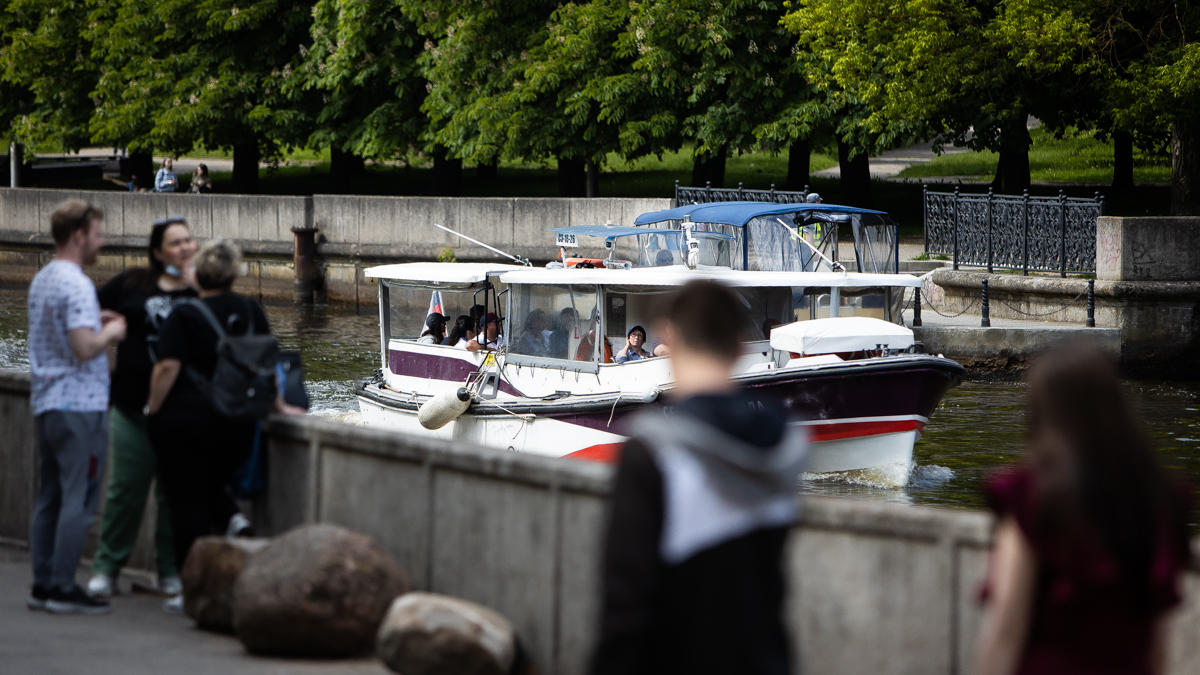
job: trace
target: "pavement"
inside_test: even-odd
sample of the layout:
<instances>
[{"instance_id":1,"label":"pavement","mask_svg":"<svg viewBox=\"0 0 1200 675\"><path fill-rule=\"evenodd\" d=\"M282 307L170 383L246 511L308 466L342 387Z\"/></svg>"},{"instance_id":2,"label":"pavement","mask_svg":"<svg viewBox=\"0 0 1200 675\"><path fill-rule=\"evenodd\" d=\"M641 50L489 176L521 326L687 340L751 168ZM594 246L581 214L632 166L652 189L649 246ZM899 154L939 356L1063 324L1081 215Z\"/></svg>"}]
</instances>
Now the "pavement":
<instances>
[{"instance_id":1,"label":"pavement","mask_svg":"<svg viewBox=\"0 0 1200 675\"><path fill-rule=\"evenodd\" d=\"M932 143L924 143L900 149L890 150L878 156L870 158L869 165L872 178L893 178L905 169L914 164L926 163L938 156L932 149ZM836 163L833 167L813 173L812 176L839 178L840 174L840 168ZM970 150L949 146L943 146L942 155L962 154ZM918 182L945 182L949 180L955 180L959 177L937 177L933 179L912 179Z\"/></svg>"},{"instance_id":2,"label":"pavement","mask_svg":"<svg viewBox=\"0 0 1200 675\"><path fill-rule=\"evenodd\" d=\"M125 593L113 599L114 612L101 616L54 615L25 608L31 582L29 552L0 543L0 673L52 675L144 675L168 673L195 675L384 675L392 672L376 659L324 660L266 658L248 655L233 636L196 629L188 617L163 614L161 597L128 593L129 579L123 579ZM86 570L81 566L78 582L86 583Z\"/></svg>"}]
</instances>

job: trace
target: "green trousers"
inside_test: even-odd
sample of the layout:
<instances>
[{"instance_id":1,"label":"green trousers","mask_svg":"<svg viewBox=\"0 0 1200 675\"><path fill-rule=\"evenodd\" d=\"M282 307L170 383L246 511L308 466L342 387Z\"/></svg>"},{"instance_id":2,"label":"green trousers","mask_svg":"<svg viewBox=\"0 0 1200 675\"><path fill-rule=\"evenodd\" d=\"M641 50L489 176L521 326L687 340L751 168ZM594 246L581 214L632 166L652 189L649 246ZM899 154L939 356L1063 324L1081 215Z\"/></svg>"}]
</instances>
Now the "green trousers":
<instances>
[{"instance_id":1,"label":"green trousers","mask_svg":"<svg viewBox=\"0 0 1200 675\"><path fill-rule=\"evenodd\" d=\"M174 554L170 516L161 483L154 480L156 475L156 459L149 440L146 420L142 416L130 417L113 407L110 416L110 473L105 503L102 515L98 549L93 566L93 573L116 576L129 559L137 539L151 483L155 484L157 511L155 533L156 566L159 579L178 575Z\"/></svg>"}]
</instances>

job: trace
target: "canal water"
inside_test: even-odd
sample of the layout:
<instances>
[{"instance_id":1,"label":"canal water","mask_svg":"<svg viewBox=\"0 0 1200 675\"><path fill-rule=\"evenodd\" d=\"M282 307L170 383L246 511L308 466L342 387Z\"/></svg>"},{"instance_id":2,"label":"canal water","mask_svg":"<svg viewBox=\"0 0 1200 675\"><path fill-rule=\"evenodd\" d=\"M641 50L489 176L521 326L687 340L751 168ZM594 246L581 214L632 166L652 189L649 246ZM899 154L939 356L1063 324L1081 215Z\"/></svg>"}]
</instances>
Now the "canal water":
<instances>
[{"instance_id":1,"label":"canal water","mask_svg":"<svg viewBox=\"0 0 1200 675\"><path fill-rule=\"evenodd\" d=\"M915 464L907 486L899 489L899 472L885 468L831 475L807 476L802 488L803 492L903 502L968 507L982 507L981 486L989 471L1018 459L1022 450L1024 389L1019 383L966 383L950 391L932 417L921 440L914 448ZM268 304L264 308L283 347L302 352L310 396L313 400L313 414L353 423L359 420L352 387L353 379L372 373L379 365L379 331L374 307L359 313L349 307L302 308L289 304ZM1129 382L1129 387L1168 466L1188 476L1194 485L1200 485L1200 383ZM0 289L0 368L27 368L25 292Z\"/></svg>"}]
</instances>

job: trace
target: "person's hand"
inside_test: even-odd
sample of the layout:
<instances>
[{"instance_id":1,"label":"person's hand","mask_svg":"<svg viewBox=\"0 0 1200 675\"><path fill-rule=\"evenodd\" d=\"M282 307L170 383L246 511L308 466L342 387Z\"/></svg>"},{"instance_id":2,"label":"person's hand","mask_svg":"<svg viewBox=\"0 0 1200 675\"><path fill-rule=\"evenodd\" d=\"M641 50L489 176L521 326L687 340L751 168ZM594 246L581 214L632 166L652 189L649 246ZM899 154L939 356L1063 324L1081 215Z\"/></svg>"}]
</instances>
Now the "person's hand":
<instances>
[{"instance_id":1,"label":"person's hand","mask_svg":"<svg viewBox=\"0 0 1200 675\"><path fill-rule=\"evenodd\" d=\"M106 343L112 343L119 342L125 339L127 331L127 325L124 317L119 314L105 321L102 312L102 324L101 333Z\"/></svg>"},{"instance_id":2,"label":"person's hand","mask_svg":"<svg viewBox=\"0 0 1200 675\"><path fill-rule=\"evenodd\" d=\"M110 309L102 309L100 313L100 318L102 326L117 318L124 318L120 313Z\"/></svg>"}]
</instances>

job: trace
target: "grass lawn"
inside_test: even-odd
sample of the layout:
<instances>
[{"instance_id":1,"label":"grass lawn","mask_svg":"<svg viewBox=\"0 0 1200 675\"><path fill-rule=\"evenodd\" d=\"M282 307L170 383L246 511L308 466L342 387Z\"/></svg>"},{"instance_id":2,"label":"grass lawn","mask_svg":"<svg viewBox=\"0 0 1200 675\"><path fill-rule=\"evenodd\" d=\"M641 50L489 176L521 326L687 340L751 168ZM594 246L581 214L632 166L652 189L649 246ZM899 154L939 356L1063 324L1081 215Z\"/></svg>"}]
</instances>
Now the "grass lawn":
<instances>
[{"instance_id":1,"label":"grass lawn","mask_svg":"<svg viewBox=\"0 0 1200 675\"><path fill-rule=\"evenodd\" d=\"M1031 129L1030 167L1032 180L1038 182L1102 185L1111 184L1113 171L1113 147L1111 141L1105 142L1097 140L1092 132L1071 132L1059 140L1043 128ZM958 176L990 180L995 174L998 158L997 152L984 151L941 156L927 163L910 166L898 175L903 178ZM1134 149L1134 179L1136 183L1170 183L1170 157L1153 155Z\"/></svg>"}]
</instances>

